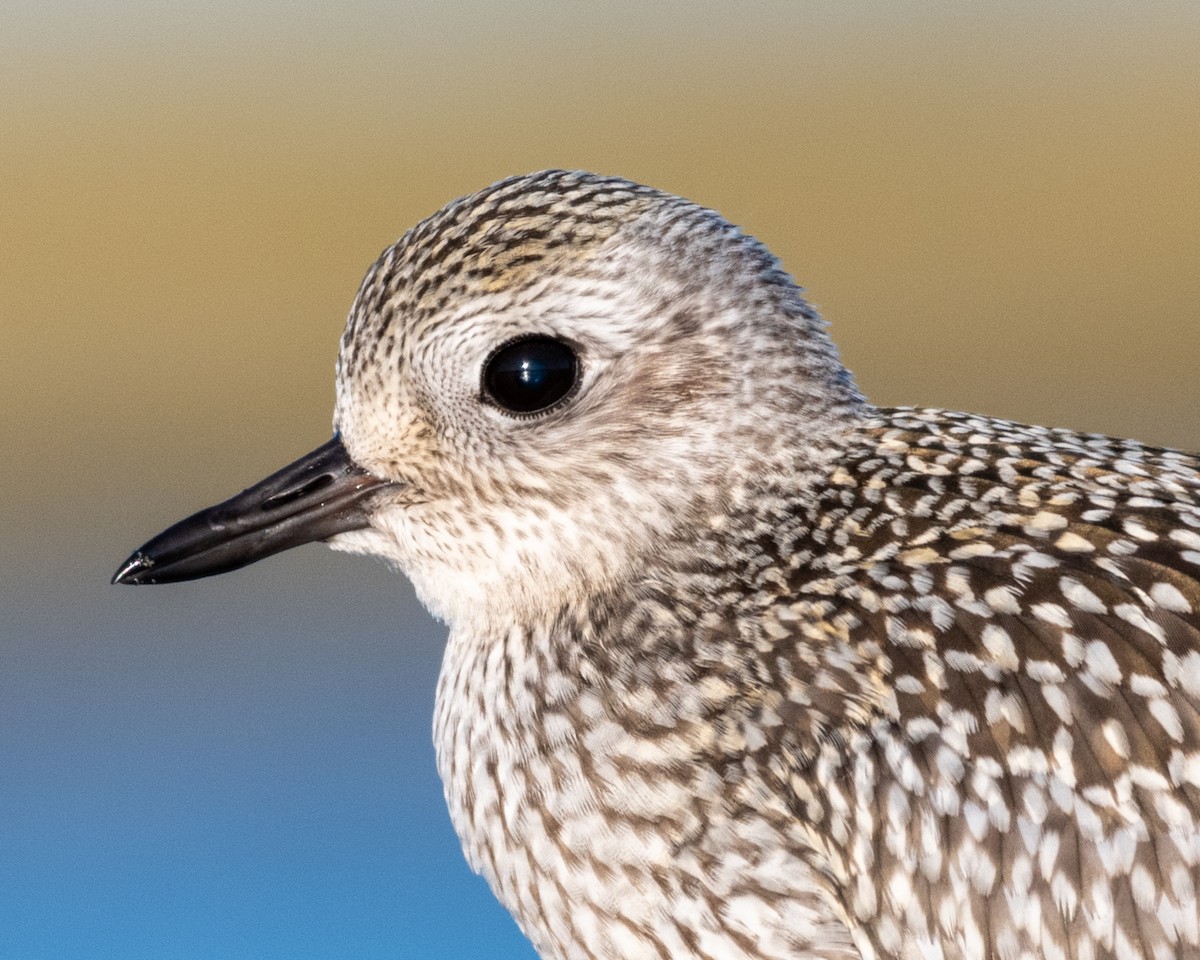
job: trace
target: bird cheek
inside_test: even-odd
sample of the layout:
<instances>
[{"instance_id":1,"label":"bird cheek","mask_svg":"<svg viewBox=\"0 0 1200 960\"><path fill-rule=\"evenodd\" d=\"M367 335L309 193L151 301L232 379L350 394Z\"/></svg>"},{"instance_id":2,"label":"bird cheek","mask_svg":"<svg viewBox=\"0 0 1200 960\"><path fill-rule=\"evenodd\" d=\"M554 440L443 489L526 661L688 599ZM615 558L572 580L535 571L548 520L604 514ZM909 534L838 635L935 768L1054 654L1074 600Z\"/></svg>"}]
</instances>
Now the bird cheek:
<instances>
[{"instance_id":1,"label":"bird cheek","mask_svg":"<svg viewBox=\"0 0 1200 960\"><path fill-rule=\"evenodd\" d=\"M341 534L326 541L330 548L337 551L360 555L377 556L394 563L403 568L404 564L395 538L385 531L373 527Z\"/></svg>"},{"instance_id":2,"label":"bird cheek","mask_svg":"<svg viewBox=\"0 0 1200 960\"><path fill-rule=\"evenodd\" d=\"M351 553L376 556L394 565L411 578L414 566L418 564L421 553L421 524L412 517L413 508L407 502L407 489L399 489L372 512L369 527L339 535L327 542L333 549Z\"/></svg>"}]
</instances>

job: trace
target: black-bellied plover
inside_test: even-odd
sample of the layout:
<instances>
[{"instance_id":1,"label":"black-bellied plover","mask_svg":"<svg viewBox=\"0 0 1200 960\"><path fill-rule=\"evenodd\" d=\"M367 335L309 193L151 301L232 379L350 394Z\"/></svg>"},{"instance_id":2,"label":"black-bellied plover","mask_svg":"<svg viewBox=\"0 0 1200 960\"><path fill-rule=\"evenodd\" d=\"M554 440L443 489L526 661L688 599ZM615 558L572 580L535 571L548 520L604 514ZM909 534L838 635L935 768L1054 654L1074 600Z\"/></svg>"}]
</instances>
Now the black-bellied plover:
<instances>
[{"instance_id":1,"label":"black-bellied plover","mask_svg":"<svg viewBox=\"0 0 1200 960\"><path fill-rule=\"evenodd\" d=\"M1200 958L1200 459L1121 440L938 410L872 408L861 396L813 308L763 245L708 209L621 179L552 170L507 180L446 206L385 251L363 280L340 345L334 439L269 480L154 537L118 570L117 583L156 583L220 573L311 539L394 561L450 632L438 693L434 735L450 813L467 855L545 958L963 958Z\"/></svg>"}]
</instances>

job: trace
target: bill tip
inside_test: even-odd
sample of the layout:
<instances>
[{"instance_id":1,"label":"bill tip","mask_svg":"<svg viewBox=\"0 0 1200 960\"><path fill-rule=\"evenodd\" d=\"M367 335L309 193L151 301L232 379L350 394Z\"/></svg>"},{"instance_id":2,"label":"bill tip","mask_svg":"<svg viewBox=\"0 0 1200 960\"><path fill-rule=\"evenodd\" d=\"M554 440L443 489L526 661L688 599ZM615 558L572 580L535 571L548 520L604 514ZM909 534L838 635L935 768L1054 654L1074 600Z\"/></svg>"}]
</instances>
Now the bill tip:
<instances>
[{"instance_id":1,"label":"bill tip","mask_svg":"<svg viewBox=\"0 0 1200 960\"><path fill-rule=\"evenodd\" d=\"M145 572L154 565L154 561L139 551L135 553L121 565L111 579L110 584L139 584L145 582L139 575Z\"/></svg>"}]
</instances>

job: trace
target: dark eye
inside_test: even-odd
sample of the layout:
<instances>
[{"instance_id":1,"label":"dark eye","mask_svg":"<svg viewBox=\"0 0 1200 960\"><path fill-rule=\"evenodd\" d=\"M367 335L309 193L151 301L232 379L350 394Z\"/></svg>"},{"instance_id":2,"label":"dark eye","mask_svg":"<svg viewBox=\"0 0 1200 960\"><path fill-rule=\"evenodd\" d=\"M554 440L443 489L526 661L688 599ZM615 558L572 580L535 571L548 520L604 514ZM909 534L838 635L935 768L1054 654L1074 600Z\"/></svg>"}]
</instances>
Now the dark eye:
<instances>
[{"instance_id":1,"label":"dark eye","mask_svg":"<svg viewBox=\"0 0 1200 960\"><path fill-rule=\"evenodd\" d=\"M571 392L578 379L578 360L572 348L562 341L543 336L534 336L513 341L497 349L487 361L483 374L483 386L486 393L498 406L515 413L528 414L549 408Z\"/></svg>"}]
</instances>

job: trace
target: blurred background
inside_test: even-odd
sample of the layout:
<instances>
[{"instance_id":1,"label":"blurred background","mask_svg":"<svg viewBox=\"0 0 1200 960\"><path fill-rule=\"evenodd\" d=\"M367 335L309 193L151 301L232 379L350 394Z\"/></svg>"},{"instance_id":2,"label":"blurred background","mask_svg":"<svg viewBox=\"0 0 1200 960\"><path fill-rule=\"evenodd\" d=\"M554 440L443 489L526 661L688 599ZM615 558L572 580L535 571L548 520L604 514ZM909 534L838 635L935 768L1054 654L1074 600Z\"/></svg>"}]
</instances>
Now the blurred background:
<instances>
[{"instance_id":1,"label":"blurred background","mask_svg":"<svg viewBox=\"0 0 1200 960\"><path fill-rule=\"evenodd\" d=\"M560 165L624 174L713 206L769 243L828 316L847 362L876 402L942 405L1200 449L1196 368L1200 355L1200 5L1190 2L1047 0L983 4L826 2L536 2L150 3L143 0L16 0L0 11L0 442L0 600L0 960L215 958L532 958L532 951L462 859L444 811L428 733L443 631L416 606L407 583L375 564L310 546L224 578L163 589L111 589L106 580L129 551L173 520L238 490L328 437L336 340L361 274L385 245L447 200L515 172Z\"/></svg>"}]
</instances>

